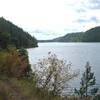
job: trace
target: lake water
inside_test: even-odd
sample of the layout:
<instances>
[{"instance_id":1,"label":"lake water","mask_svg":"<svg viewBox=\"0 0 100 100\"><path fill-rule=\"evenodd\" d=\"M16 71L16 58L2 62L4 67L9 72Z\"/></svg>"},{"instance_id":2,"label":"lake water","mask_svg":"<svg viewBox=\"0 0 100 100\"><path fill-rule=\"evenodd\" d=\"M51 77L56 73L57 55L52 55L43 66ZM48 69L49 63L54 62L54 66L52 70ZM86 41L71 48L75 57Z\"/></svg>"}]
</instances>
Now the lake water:
<instances>
[{"instance_id":1,"label":"lake water","mask_svg":"<svg viewBox=\"0 0 100 100\"><path fill-rule=\"evenodd\" d=\"M32 65L37 63L39 59L41 59L48 56L48 52L50 52L55 53L58 57L59 58L64 58L67 62L67 63L71 62L72 63L72 67L70 67L74 70L80 70L80 74L78 78L74 79L74 82L70 82L70 84L75 84L71 86L76 87L80 86L79 85L81 75L84 71L85 69L85 65L87 61L91 63L90 64L92 68L92 72L94 72L96 77L96 81L99 88L100 86L100 75L99 77L100 73L100 43L39 43L39 47L38 48L34 48L28 49L29 57L30 64L32 64Z\"/></svg>"}]
</instances>

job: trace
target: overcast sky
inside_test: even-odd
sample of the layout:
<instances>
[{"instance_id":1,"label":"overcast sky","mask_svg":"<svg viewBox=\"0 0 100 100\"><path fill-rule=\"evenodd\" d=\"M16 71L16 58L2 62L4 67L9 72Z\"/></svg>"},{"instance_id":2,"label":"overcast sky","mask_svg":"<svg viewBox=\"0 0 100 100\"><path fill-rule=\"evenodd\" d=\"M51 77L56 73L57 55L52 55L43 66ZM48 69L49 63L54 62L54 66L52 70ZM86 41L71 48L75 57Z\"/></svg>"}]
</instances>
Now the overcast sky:
<instances>
[{"instance_id":1,"label":"overcast sky","mask_svg":"<svg viewBox=\"0 0 100 100\"><path fill-rule=\"evenodd\" d=\"M8 20L9 20L20 27L27 31L32 35L33 35L38 39L50 39L56 37L65 35L66 33L82 31L86 31L86 30L96 26L99 26L100 24L100 0L0 0L0 16L2 16Z\"/></svg>"}]
</instances>

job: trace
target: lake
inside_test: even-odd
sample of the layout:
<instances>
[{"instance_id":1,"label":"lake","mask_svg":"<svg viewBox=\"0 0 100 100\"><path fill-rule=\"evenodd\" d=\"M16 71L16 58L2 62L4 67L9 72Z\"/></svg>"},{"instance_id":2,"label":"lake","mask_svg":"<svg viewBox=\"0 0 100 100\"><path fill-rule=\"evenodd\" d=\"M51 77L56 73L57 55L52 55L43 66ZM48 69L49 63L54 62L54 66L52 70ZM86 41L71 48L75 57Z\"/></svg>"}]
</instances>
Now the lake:
<instances>
[{"instance_id":1,"label":"lake","mask_svg":"<svg viewBox=\"0 0 100 100\"><path fill-rule=\"evenodd\" d=\"M100 87L100 76L99 78L100 72L100 43L38 43L39 47L37 48L32 48L28 49L29 57L30 64L32 65L37 63L39 59L41 59L48 56L48 52L50 52L55 53L58 57L58 58L62 59L62 58L68 62L66 63L70 63L71 61L72 65L71 68L74 70L80 70L80 74L78 78L74 79L74 82L70 82L70 85L72 85L72 87L79 87L80 78L82 73L84 72L86 63L87 61L91 63L90 64L92 68L92 72L94 72L96 77L97 86Z\"/></svg>"}]
</instances>

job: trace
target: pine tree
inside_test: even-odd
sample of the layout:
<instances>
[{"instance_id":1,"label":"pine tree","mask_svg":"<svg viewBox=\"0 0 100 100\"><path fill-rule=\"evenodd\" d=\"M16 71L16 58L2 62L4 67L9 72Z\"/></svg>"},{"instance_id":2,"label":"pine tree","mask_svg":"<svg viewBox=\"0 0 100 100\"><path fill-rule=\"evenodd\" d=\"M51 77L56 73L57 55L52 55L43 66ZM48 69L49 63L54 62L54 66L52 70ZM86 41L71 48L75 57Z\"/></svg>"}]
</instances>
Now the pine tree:
<instances>
[{"instance_id":1,"label":"pine tree","mask_svg":"<svg viewBox=\"0 0 100 100\"><path fill-rule=\"evenodd\" d=\"M80 89L79 90L75 89L75 94L76 92L79 96L80 94L81 99L84 95L85 96L87 97L88 96L88 92L90 92L92 94L96 94L98 90L98 88L94 88L92 87L96 84L96 80L93 72L91 72L91 67L89 63L90 62L87 62L85 68L86 68L85 71L82 76L80 84Z\"/></svg>"}]
</instances>

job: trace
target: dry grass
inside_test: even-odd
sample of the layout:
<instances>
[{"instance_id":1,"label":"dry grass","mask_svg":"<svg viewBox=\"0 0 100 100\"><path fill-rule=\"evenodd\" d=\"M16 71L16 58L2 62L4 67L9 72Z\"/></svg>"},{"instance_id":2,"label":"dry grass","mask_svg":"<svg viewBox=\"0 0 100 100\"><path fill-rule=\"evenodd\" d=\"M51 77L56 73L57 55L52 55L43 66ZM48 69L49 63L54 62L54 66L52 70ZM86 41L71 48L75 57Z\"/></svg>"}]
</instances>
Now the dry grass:
<instances>
[{"instance_id":1,"label":"dry grass","mask_svg":"<svg viewBox=\"0 0 100 100\"><path fill-rule=\"evenodd\" d=\"M42 89L39 89L35 87L35 82L31 80L25 79L20 79L10 78L9 80L5 78L5 79L0 80L0 100L79 100L79 99L73 96L64 98L62 98L58 96L54 96L50 93ZM86 100L92 100L89 98L87 99L83 99Z\"/></svg>"}]
</instances>

